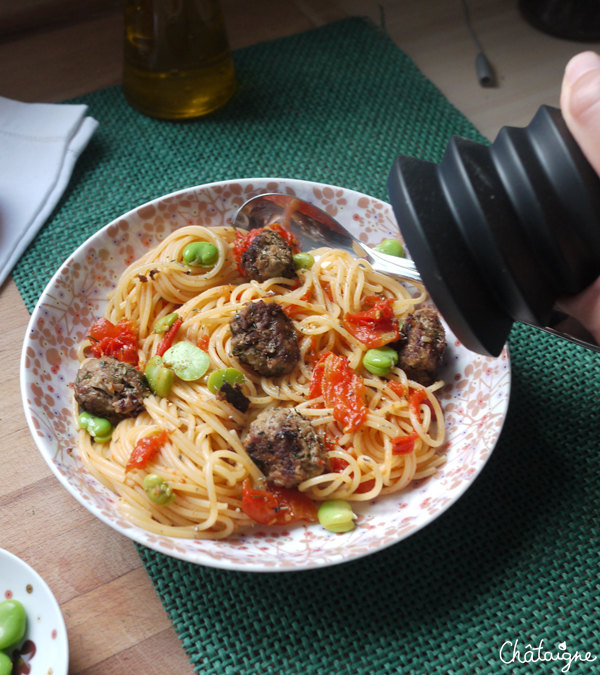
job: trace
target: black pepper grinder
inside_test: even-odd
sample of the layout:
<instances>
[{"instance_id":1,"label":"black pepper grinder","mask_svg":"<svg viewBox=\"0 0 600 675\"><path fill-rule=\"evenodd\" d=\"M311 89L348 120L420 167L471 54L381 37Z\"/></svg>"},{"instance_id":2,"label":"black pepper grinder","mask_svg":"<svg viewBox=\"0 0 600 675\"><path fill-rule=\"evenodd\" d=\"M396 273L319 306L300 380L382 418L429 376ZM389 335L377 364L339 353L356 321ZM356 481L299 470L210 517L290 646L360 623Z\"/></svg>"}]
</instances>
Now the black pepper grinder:
<instances>
[{"instance_id":1,"label":"black pepper grinder","mask_svg":"<svg viewBox=\"0 0 600 675\"><path fill-rule=\"evenodd\" d=\"M467 348L484 355L499 356L514 321L536 326L600 352L594 338L555 309L556 299L562 294L573 294L583 290L600 275L600 180L570 133L558 109L542 106L526 128L504 127L490 146L453 136L439 164L404 156L397 157L387 181L391 203L404 239L431 297L455 334Z\"/></svg>"}]
</instances>

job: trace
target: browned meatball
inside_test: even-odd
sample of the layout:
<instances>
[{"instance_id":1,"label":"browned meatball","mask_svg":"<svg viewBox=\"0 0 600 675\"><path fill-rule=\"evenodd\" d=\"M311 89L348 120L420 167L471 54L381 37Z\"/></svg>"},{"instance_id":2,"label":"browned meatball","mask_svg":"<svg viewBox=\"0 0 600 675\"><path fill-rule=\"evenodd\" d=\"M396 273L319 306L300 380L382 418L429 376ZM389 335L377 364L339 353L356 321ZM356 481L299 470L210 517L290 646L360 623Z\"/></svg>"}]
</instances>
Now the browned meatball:
<instances>
[{"instance_id":1,"label":"browned meatball","mask_svg":"<svg viewBox=\"0 0 600 675\"><path fill-rule=\"evenodd\" d=\"M231 342L233 355L243 363L247 364L259 373L268 377L284 375L292 371L301 357L295 328L291 320L276 303L266 303L261 300L247 305L234 316L230 324L230 329L233 337Z\"/></svg>"},{"instance_id":2,"label":"browned meatball","mask_svg":"<svg viewBox=\"0 0 600 675\"><path fill-rule=\"evenodd\" d=\"M428 308L422 308L409 315L405 321L402 329L405 339L393 345L397 349L399 356L398 367L404 370L409 379L416 381L424 386L428 386L436 381L438 372L441 366L446 345L444 329L435 310Z\"/></svg>"},{"instance_id":3,"label":"browned meatball","mask_svg":"<svg viewBox=\"0 0 600 675\"><path fill-rule=\"evenodd\" d=\"M277 277L282 277L292 279L297 279L292 250L290 246L282 237L272 230L266 229L259 233L242 256L242 267L247 278L261 282Z\"/></svg>"},{"instance_id":4,"label":"browned meatball","mask_svg":"<svg viewBox=\"0 0 600 675\"><path fill-rule=\"evenodd\" d=\"M83 364L78 371L74 385L74 395L80 409L93 415L108 419L112 424L116 424L124 418L135 417L145 409L143 399L151 393L148 387L144 374L131 365L106 356L96 359L90 359Z\"/></svg>"},{"instance_id":5,"label":"browned meatball","mask_svg":"<svg viewBox=\"0 0 600 675\"><path fill-rule=\"evenodd\" d=\"M244 442L247 453L265 475L268 483L275 486L290 488L296 487L302 482L323 473L326 465L326 454L323 442L308 419L293 409L285 408L284 409L268 410L260 414L251 425Z\"/></svg>"}]
</instances>

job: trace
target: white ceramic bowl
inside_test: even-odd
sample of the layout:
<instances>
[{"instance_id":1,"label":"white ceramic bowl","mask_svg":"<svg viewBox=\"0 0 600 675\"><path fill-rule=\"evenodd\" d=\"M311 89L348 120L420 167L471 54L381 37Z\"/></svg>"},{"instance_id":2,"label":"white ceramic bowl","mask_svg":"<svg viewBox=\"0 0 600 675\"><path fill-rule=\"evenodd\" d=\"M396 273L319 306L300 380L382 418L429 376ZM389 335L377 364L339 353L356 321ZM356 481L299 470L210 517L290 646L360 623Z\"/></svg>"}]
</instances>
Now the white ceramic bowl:
<instances>
[{"instance_id":1,"label":"white ceramic bowl","mask_svg":"<svg viewBox=\"0 0 600 675\"><path fill-rule=\"evenodd\" d=\"M126 536L157 551L195 563L222 568L249 571L299 570L334 564L366 555L398 542L428 524L461 496L484 466L500 433L507 409L510 386L510 367L507 349L497 360L470 353L449 333L446 361L442 376L447 383L440 395L447 425L447 462L436 476L401 493L359 507L358 528L345 535L331 534L318 525L298 526L289 529L257 527L252 533L233 537L225 541L184 540L154 535L134 526L120 516L115 506L115 496L88 474L74 451L76 444L68 385L77 373L76 347L96 318L103 314L107 295L127 266L178 228L190 224L213 226L226 225L237 208L249 198L264 192L283 192L311 201L351 228L362 241L375 245L398 232L392 209L384 202L347 189L291 179L259 178L227 181L195 187L155 199L111 222L83 244L59 269L46 288L33 312L24 345L21 366L22 395L27 420L40 452L64 487L97 517Z\"/></svg>"},{"instance_id":2,"label":"white ceramic bowl","mask_svg":"<svg viewBox=\"0 0 600 675\"><path fill-rule=\"evenodd\" d=\"M27 615L27 627L25 637L16 647L5 650L8 655L23 661L22 669L13 669L13 673L27 673L31 675L68 675L68 645L66 627L58 604L47 584L32 568L10 552L0 548L0 601L11 599L17 600L23 604ZM13 654L18 649L19 655Z\"/></svg>"}]
</instances>

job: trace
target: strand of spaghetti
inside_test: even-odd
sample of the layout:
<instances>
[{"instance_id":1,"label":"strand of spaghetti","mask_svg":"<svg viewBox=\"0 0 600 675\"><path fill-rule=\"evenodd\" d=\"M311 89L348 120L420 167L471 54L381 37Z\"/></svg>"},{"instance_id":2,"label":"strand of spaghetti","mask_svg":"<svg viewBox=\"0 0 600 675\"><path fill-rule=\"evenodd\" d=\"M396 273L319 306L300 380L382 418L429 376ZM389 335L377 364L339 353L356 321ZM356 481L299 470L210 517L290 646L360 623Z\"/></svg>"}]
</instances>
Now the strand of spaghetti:
<instances>
[{"instance_id":1,"label":"strand of spaghetti","mask_svg":"<svg viewBox=\"0 0 600 675\"><path fill-rule=\"evenodd\" d=\"M207 479L207 492L211 503L216 505L217 499L217 495L214 482L215 463L218 461L218 453L213 453L206 464L205 468L205 472ZM216 522L217 514L216 508L211 509L211 516L203 523L198 527L202 530L207 530Z\"/></svg>"},{"instance_id":2,"label":"strand of spaghetti","mask_svg":"<svg viewBox=\"0 0 600 675\"><path fill-rule=\"evenodd\" d=\"M204 486L205 475L201 468L204 462L202 453L197 451L200 445L179 431L171 433L171 442L164 447L161 452L162 459L179 482L184 482L191 486L200 487Z\"/></svg>"},{"instance_id":3,"label":"strand of spaghetti","mask_svg":"<svg viewBox=\"0 0 600 675\"><path fill-rule=\"evenodd\" d=\"M423 441L435 447L440 447L444 441L445 437L445 427L443 423L443 419L440 406L437 400L429 390L423 389L427 395L427 400L434 408L438 422L437 427L437 437L433 438L426 432L431 420L431 412L425 404L420 404L420 411L423 416L423 421L419 420L410 407L408 408L411 423ZM411 382L410 384L415 388L420 388L418 384Z\"/></svg>"},{"instance_id":4,"label":"strand of spaghetti","mask_svg":"<svg viewBox=\"0 0 600 675\"><path fill-rule=\"evenodd\" d=\"M88 472L108 488L113 489L113 485L119 482L120 477L118 474L118 469L114 465L104 458L98 455L90 440L89 435L80 431L78 439L78 445L79 455Z\"/></svg>"},{"instance_id":5,"label":"strand of spaghetti","mask_svg":"<svg viewBox=\"0 0 600 675\"><path fill-rule=\"evenodd\" d=\"M217 522L221 529L215 529L209 532L203 532L196 530L196 526L179 527L163 525L156 522L146 514L136 509L132 509L130 505L121 503L118 505L121 513L125 517L132 523L157 535L193 539L223 539L228 537L234 532L234 523L230 518L220 517Z\"/></svg>"},{"instance_id":6,"label":"strand of spaghetti","mask_svg":"<svg viewBox=\"0 0 600 675\"><path fill-rule=\"evenodd\" d=\"M349 311L354 312L360 310L361 300L365 286L366 276L365 274L361 274L356 283L353 294L351 288L352 280L349 275L346 278L346 286L345 293L346 297L351 298L351 302L349 304Z\"/></svg>"},{"instance_id":7,"label":"strand of spaghetti","mask_svg":"<svg viewBox=\"0 0 600 675\"><path fill-rule=\"evenodd\" d=\"M306 480L300 484L299 489L310 493L316 499L326 499L333 495L338 495L341 491L345 494L351 494L355 492L360 482L361 473L360 466L357 459L351 454L346 452L333 450L328 452L328 458L336 458L348 462L348 466L340 473L329 473Z\"/></svg>"},{"instance_id":8,"label":"strand of spaghetti","mask_svg":"<svg viewBox=\"0 0 600 675\"><path fill-rule=\"evenodd\" d=\"M156 424L167 430L171 430L178 427L179 423L179 420L176 412L172 412L166 409L171 402L171 407L175 408L170 400L166 399L160 399L154 396L150 396L145 399L146 411L151 415Z\"/></svg>"},{"instance_id":9,"label":"strand of spaghetti","mask_svg":"<svg viewBox=\"0 0 600 675\"><path fill-rule=\"evenodd\" d=\"M437 456L422 470L415 473L412 480L420 480L427 477L435 475L437 472L438 468L446 463L446 458L442 456Z\"/></svg>"},{"instance_id":10,"label":"strand of spaghetti","mask_svg":"<svg viewBox=\"0 0 600 675\"><path fill-rule=\"evenodd\" d=\"M362 455L357 457L357 462L362 474L361 483L364 484L374 479L374 484L371 490L359 493L355 491L344 498L350 501L365 501L372 500L382 492L383 480L382 474L378 466L367 456Z\"/></svg>"},{"instance_id":11,"label":"strand of spaghetti","mask_svg":"<svg viewBox=\"0 0 600 675\"><path fill-rule=\"evenodd\" d=\"M241 480L248 475L248 467L241 461L238 454L230 450L226 449L224 450L220 450L215 453L216 458L222 461L221 470L225 465L228 470L227 478L228 482L228 486L234 488L238 483ZM232 465L238 467L237 471L232 470Z\"/></svg>"},{"instance_id":12,"label":"strand of spaghetti","mask_svg":"<svg viewBox=\"0 0 600 675\"><path fill-rule=\"evenodd\" d=\"M405 457L403 468L399 478L394 479L389 486L382 487L382 494L391 494L399 491L405 488L414 478L416 467L416 460L413 454L403 456Z\"/></svg>"},{"instance_id":13,"label":"strand of spaghetti","mask_svg":"<svg viewBox=\"0 0 600 675\"><path fill-rule=\"evenodd\" d=\"M169 506L160 508L149 500L142 487L141 482L134 480L129 483L121 484L119 494L121 499L120 504L127 504L140 511L148 513L151 518L164 525L168 525L174 521L179 525L184 524L180 518L172 510Z\"/></svg>"}]
</instances>

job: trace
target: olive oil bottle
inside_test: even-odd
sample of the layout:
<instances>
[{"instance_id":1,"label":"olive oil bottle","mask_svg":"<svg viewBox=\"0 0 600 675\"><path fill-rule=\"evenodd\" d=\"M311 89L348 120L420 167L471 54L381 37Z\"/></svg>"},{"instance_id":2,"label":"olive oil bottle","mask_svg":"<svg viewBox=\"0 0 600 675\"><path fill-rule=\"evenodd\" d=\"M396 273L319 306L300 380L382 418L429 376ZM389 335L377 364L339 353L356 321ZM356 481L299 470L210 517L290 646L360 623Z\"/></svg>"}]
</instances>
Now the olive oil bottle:
<instances>
[{"instance_id":1,"label":"olive oil bottle","mask_svg":"<svg viewBox=\"0 0 600 675\"><path fill-rule=\"evenodd\" d=\"M125 0L125 33L123 87L124 94L130 104L145 114L159 118L180 119L196 117L210 113L224 104L234 93L236 86L235 71L220 6L218 0Z\"/></svg>"}]
</instances>

